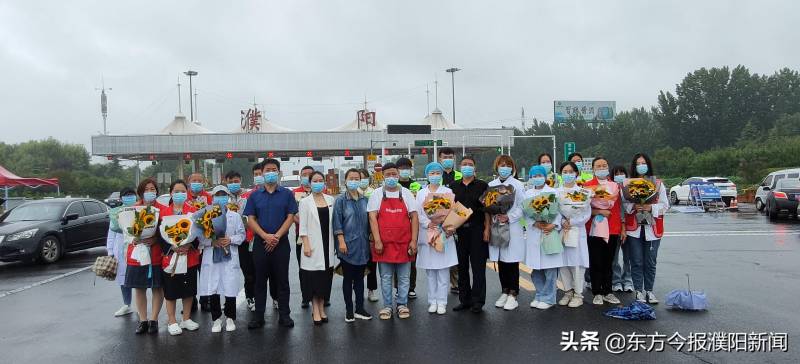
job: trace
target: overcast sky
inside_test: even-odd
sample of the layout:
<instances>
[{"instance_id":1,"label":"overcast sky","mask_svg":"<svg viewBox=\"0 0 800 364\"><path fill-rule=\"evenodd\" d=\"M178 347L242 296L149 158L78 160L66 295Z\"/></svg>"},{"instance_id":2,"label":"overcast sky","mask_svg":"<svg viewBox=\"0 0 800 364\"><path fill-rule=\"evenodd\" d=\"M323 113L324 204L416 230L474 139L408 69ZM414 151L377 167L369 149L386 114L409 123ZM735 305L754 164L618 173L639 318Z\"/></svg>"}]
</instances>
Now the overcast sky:
<instances>
[{"instance_id":1,"label":"overcast sky","mask_svg":"<svg viewBox=\"0 0 800 364\"><path fill-rule=\"evenodd\" d=\"M233 131L239 126L239 112L255 100L274 123L301 130L330 129L353 119L365 96L381 123L418 123L427 113L425 86L430 86L431 109L434 103L434 78L439 79L439 106L451 120L451 79L444 69L455 66L463 70L455 74L457 123L466 126L519 125L520 108L539 120L552 120L553 100L615 100L619 110L655 104L658 90L672 90L685 74L700 67L745 65L757 73L771 73L782 67L800 68L800 32L797 28L800 2L794 1L360 1L133 1L25 1L0 0L0 141L14 143L51 136L67 142L90 144L90 137L102 130L98 90L103 75L109 91L109 133L157 133L177 113L177 81L189 85L182 73L190 67L199 72L196 81L199 120L213 131ZM184 113L188 115L187 85L183 87Z\"/></svg>"}]
</instances>

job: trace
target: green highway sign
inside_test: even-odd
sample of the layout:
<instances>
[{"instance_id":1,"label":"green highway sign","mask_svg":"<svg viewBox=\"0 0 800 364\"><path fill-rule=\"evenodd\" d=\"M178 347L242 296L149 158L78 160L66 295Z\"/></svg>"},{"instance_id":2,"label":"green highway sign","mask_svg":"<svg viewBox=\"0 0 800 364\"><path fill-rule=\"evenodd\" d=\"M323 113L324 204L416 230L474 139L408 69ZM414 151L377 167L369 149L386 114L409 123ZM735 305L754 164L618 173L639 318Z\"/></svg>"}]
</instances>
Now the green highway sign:
<instances>
[{"instance_id":1,"label":"green highway sign","mask_svg":"<svg viewBox=\"0 0 800 364\"><path fill-rule=\"evenodd\" d=\"M415 140L414 144L416 148L417 147L430 147L434 146L434 140ZM441 140L436 140L436 146L443 146L443 141Z\"/></svg>"},{"instance_id":2,"label":"green highway sign","mask_svg":"<svg viewBox=\"0 0 800 364\"><path fill-rule=\"evenodd\" d=\"M575 142L566 142L564 145L564 158L565 162L567 160L569 155L575 152L576 148Z\"/></svg>"}]
</instances>

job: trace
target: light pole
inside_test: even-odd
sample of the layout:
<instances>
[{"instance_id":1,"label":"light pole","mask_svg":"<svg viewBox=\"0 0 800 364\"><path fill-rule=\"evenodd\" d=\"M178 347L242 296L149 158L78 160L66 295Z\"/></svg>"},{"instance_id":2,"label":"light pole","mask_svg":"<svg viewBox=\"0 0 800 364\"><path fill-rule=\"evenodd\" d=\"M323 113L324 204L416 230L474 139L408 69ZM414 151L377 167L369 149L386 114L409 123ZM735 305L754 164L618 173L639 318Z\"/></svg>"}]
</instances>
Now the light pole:
<instances>
[{"instance_id":1,"label":"light pole","mask_svg":"<svg viewBox=\"0 0 800 364\"><path fill-rule=\"evenodd\" d=\"M455 102L454 76L455 72L460 71L460 69L458 68L453 67L446 70L446 72L451 73L451 78L452 98L453 120L453 124L456 124Z\"/></svg>"},{"instance_id":2,"label":"light pole","mask_svg":"<svg viewBox=\"0 0 800 364\"><path fill-rule=\"evenodd\" d=\"M190 121L194 121L194 111L192 95L193 91L192 81L192 77L198 75L198 72L191 70L189 70L183 73L188 76L189 76L190 86L189 94L190 104Z\"/></svg>"}]
</instances>

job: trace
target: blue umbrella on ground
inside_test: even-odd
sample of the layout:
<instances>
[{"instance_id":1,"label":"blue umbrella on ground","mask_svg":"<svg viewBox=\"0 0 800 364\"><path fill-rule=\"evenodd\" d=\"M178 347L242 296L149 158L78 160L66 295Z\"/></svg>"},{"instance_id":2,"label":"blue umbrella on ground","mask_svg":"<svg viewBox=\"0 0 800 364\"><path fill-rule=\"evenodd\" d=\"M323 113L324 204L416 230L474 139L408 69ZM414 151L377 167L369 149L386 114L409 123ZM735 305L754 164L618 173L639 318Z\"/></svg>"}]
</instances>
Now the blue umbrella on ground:
<instances>
[{"instance_id":1,"label":"blue umbrella on ground","mask_svg":"<svg viewBox=\"0 0 800 364\"><path fill-rule=\"evenodd\" d=\"M669 293L666 298L666 304L668 308L690 311L697 311L706 310L708 306L706 294L702 291L692 291L690 285L690 278L688 273L687 276L687 290L674 290Z\"/></svg>"}]
</instances>

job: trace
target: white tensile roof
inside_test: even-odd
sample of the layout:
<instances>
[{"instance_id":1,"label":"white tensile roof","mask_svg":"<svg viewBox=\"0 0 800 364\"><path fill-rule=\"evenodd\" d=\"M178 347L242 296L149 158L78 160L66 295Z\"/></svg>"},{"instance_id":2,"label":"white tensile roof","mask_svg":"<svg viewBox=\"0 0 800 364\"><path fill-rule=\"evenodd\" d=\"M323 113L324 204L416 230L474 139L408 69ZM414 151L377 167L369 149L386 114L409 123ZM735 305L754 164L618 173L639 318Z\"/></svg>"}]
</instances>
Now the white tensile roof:
<instances>
[{"instance_id":1,"label":"white tensile roof","mask_svg":"<svg viewBox=\"0 0 800 364\"><path fill-rule=\"evenodd\" d=\"M432 129L460 129L460 127L456 125L445 119L440 109L436 108L433 112L424 118L422 122L423 125L430 125Z\"/></svg>"},{"instance_id":2,"label":"white tensile roof","mask_svg":"<svg viewBox=\"0 0 800 364\"><path fill-rule=\"evenodd\" d=\"M261 129L260 132L268 133L273 132L291 132L296 130L292 129L275 124L275 123L268 119L262 119Z\"/></svg>"},{"instance_id":3,"label":"white tensile roof","mask_svg":"<svg viewBox=\"0 0 800 364\"><path fill-rule=\"evenodd\" d=\"M366 131L371 130L382 130L386 128L381 122L376 122L376 126L374 127L370 125L366 125L366 124L362 122L360 129L359 126L358 120L354 120L341 126L328 130L331 131L349 131L362 130Z\"/></svg>"},{"instance_id":4,"label":"white tensile roof","mask_svg":"<svg viewBox=\"0 0 800 364\"><path fill-rule=\"evenodd\" d=\"M212 131L204 127L197 121L193 122L189 121L184 115L179 114L174 117L176 118L160 131L160 134L178 135L183 134L194 134L213 133Z\"/></svg>"}]
</instances>

